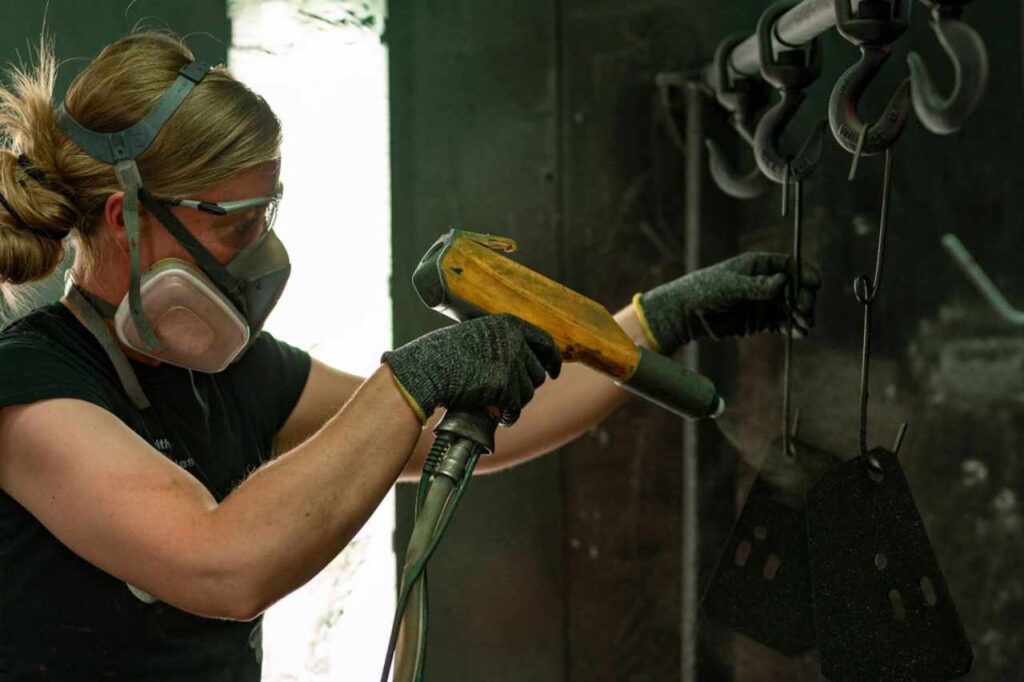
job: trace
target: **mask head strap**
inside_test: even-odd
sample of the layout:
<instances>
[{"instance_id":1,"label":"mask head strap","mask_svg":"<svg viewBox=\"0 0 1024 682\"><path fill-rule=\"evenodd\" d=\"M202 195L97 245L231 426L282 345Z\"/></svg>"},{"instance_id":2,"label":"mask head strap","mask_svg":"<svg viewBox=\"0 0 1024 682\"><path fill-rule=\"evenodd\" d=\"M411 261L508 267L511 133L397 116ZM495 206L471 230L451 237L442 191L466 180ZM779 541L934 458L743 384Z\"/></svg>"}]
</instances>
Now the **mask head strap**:
<instances>
[{"instance_id":1,"label":"mask head strap","mask_svg":"<svg viewBox=\"0 0 1024 682\"><path fill-rule=\"evenodd\" d=\"M57 109L57 122L64 132L84 151L97 160L113 165L121 161L133 160L142 155L151 144L161 129L196 85L203 79L211 67L208 63L197 60L181 68L176 79L142 120L127 129L113 133L100 133L83 127L68 113L63 102Z\"/></svg>"},{"instance_id":2,"label":"mask head strap","mask_svg":"<svg viewBox=\"0 0 1024 682\"><path fill-rule=\"evenodd\" d=\"M63 102L57 109L57 123L73 142L95 159L115 166L116 177L124 192L124 208L126 235L130 249L131 277L129 292L129 304L133 319L143 342L154 352L165 351L165 347L157 338L142 309L140 285L141 277L138 206L139 193L143 183L135 160L150 146L160 130L194 88L205 76L211 67L207 62L196 60L181 68L176 79L142 120L127 129L113 133L101 133L85 128L68 113Z\"/></svg>"}]
</instances>

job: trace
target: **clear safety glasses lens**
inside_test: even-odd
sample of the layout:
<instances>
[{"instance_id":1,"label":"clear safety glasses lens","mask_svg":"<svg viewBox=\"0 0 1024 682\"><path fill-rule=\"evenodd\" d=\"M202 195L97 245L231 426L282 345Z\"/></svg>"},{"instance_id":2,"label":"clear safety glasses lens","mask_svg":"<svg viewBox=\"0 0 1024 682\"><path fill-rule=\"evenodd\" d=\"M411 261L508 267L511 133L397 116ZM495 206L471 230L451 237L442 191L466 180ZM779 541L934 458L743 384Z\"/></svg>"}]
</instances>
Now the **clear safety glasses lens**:
<instances>
[{"instance_id":1,"label":"clear safety glasses lens","mask_svg":"<svg viewBox=\"0 0 1024 682\"><path fill-rule=\"evenodd\" d=\"M181 197L159 198L163 202L176 206L183 206L215 215L221 216L264 206L264 219L260 234L265 234L273 228L276 219L279 202L283 194L283 186L279 183L277 189L276 197L263 196L225 202L210 202Z\"/></svg>"}]
</instances>

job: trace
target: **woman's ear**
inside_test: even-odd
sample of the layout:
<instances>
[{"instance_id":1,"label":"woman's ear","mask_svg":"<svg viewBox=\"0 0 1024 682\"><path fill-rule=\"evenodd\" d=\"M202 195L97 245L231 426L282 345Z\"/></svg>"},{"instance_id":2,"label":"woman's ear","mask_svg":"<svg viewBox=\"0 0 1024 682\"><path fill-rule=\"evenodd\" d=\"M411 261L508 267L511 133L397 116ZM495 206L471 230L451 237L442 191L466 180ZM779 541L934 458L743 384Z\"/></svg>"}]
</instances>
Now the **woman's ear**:
<instances>
[{"instance_id":1,"label":"woman's ear","mask_svg":"<svg viewBox=\"0 0 1024 682\"><path fill-rule=\"evenodd\" d=\"M129 248L125 231L124 212L124 191L113 192L107 199L104 208L104 223L111 237L122 251L128 254ZM145 233L149 215L140 201L138 207L140 232Z\"/></svg>"},{"instance_id":2,"label":"woman's ear","mask_svg":"<svg viewBox=\"0 0 1024 682\"><path fill-rule=\"evenodd\" d=\"M124 215L124 191L113 192L107 199L104 208L104 224L112 239L122 251L128 252L128 245L125 232Z\"/></svg>"}]
</instances>

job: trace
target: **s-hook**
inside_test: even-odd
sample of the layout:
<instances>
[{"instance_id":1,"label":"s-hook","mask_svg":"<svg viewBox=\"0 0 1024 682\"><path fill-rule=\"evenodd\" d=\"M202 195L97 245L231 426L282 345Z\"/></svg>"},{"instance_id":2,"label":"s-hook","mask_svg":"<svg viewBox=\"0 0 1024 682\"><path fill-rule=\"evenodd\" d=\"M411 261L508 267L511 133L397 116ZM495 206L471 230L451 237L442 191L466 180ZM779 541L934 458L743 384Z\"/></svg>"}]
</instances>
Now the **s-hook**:
<instances>
[{"instance_id":1,"label":"s-hook","mask_svg":"<svg viewBox=\"0 0 1024 682\"><path fill-rule=\"evenodd\" d=\"M977 105L986 88L988 75L988 58L984 41L972 27L960 20L963 5L971 0L920 0L931 9L930 25L940 44L952 61L954 80L953 88L948 97L943 97L935 86L925 62L919 54L912 52L907 55L907 62L911 73L913 106L919 120L930 131L937 134L949 134L959 130Z\"/></svg>"},{"instance_id":2,"label":"s-hook","mask_svg":"<svg viewBox=\"0 0 1024 682\"><path fill-rule=\"evenodd\" d=\"M729 112L729 123L749 146L753 144L753 135L751 131L757 118L757 113L767 101L767 87L757 79L744 76L730 77L728 59L733 49L747 37L744 33L735 33L725 38L716 49L713 61L713 87L715 98L721 106ZM757 165L745 175L734 169L714 141L709 139L705 142L708 152L710 173L717 186L728 195L740 199L750 199L764 193L770 185L770 181L762 175Z\"/></svg>"},{"instance_id":3,"label":"s-hook","mask_svg":"<svg viewBox=\"0 0 1024 682\"><path fill-rule=\"evenodd\" d=\"M898 137L906 123L910 108L910 78L904 79L886 105L883 115L873 124L863 123L858 112L860 100L868 86L892 54L891 43L907 30L906 0L860 0L855 14L852 8L852 0L834 0L837 31L861 50L861 59L841 76L833 88L829 104L829 123L835 139L845 149L854 154L849 177L853 179L861 155L872 155L889 148Z\"/></svg>"}]
</instances>

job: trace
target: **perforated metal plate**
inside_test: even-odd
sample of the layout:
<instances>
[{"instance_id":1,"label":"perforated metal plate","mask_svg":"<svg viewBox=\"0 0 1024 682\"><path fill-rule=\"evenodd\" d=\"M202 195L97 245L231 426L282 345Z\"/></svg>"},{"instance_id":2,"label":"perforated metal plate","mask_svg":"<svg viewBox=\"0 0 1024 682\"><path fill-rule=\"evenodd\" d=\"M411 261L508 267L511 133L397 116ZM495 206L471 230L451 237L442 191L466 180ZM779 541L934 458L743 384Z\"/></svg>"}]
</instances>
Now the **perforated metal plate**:
<instances>
[{"instance_id":1,"label":"perforated metal plate","mask_svg":"<svg viewBox=\"0 0 1024 682\"><path fill-rule=\"evenodd\" d=\"M795 457L783 456L780 438L773 443L746 500L702 602L702 608L708 617L785 654L795 656L814 646L815 634L807 560L806 531L803 507L806 492L823 471L839 461L831 454L794 440Z\"/></svg>"},{"instance_id":2,"label":"perforated metal plate","mask_svg":"<svg viewBox=\"0 0 1024 682\"><path fill-rule=\"evenodd\" d=\"M896 454L880 448L869 452L881 463L881 475L870 474L866 455L841 463L825 473L807 495L808 553L822 671L833 682L886 680L892 682L953 679L969 672L973 654Z\"/></svg>"}]
</instances>

